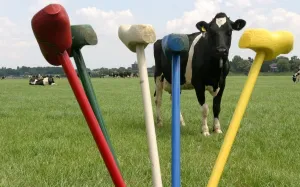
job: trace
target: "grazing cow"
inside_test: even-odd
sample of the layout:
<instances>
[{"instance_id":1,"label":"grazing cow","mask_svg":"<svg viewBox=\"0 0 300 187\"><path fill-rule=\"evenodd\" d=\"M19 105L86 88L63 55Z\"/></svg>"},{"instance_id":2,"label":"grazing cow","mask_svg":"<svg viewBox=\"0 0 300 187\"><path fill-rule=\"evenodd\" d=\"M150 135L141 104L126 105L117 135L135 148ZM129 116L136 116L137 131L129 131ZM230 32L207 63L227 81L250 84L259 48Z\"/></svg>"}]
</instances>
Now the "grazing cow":
<instances>
[{"instance_id":1,"label":"grazing cow","mask_svg":"<svg viewBox=\"0 0 300 187\"><path fill-rule=\"evenodd\" d=\"M29 83L29 85L42 85L44 86L48 84L49 85L55 85L54 78L52 76L46 77L41 78L43 79L38 79L37 77L33 76L34 77L30 78Z\"/></svg>"},{"instance_id":2,"label":"grazing cow","mask_svg":"<svg viewBox=\"0 0 300 187\"><path fill-rule=\"evenodd\" d=\"M131 73L131 77L138 77L138 73Z\"/></svg>"},{"instance_id":3,"label":"grazing cow","mask_svg":"<svg viewBox=\"0 0 300 187\"><path fill-rule=\"evenodd\" d=\"M127 78L125 77L129 78L130 76L130 72L124 71L125 72L120 72L119 75L121 78Z\"/></svg>"},{"instance_id":4,"label":"grazing cow","mask_svg":"<svg viewBox=\"0 0 300 187\"><path fill-rule=\"evenodd\" d=\"M6 78L5 76L2 76L1 79L2 80Z\"/></svg>"},{"instance_id":5,"label":"grazing cow","mask_svg":"<svg viewBox=\"0 0 300 187\"><path fill-rule=\"evenodd\" d=\"M238 19L233 22L226 14L221 12L215 15L211 22L200 21L196 24L196 28L201 32L192 33L187 35L189 39L189 51L181 54L181 75L180 80L181 90L186 90L195 89L197 98L202 110L202 132L204 136L210 135L208 126L207 125L207 118L209 110L208 105L205 100L205 91L208 90L213 97L213 106L214 122L213 131L217 133L222 133L219 117L221 101L224 89L225 89L225 81L230 69L228 56L232 38L232 30L239 31L246 25L246 21L242 19ZM154 78L156 86L154 95L155 97L157 124L158 126L162 126L161 108L162 100L162 95L163 89L169 93L172 98L171 90L172 64L165 56L162 49L162 41L161 39L154 42L154 49L155 67ZM180 122L183 127L186 124L180 111Z\"/></svg>"},{"instance_id":6,"label":"grazing cow","mask_svg":"<svg viewBox=\"0 0 300 187\"><path fill-rule=\"evenodd\" d=\"M300 68L294 75L293 73L292 79L294 83L298 83L300 79Z\"/></svg>"}]
</instances>

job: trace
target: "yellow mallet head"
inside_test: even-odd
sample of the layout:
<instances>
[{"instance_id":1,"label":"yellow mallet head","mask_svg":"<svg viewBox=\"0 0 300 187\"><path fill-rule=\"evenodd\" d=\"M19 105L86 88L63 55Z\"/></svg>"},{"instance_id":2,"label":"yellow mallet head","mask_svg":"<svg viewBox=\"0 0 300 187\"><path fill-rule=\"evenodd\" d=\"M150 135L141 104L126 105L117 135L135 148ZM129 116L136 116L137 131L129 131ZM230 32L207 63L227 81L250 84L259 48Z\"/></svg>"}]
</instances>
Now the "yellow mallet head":
<instances>
[{"instance_id":1,"label":"yellow mallet head","mask_svg":"<svg viewBox=\"0 0 300 187\"><path fill-rule=\"evenodd\" d=\"M243 34L240 39L239 42L239 47L242 48L248 48L253 50L257 53L258 52L264 52L265 54L265 59L266 61L271 60L277 57L278 55L283 54L288 54L293 48L294 38L292 33L287 31L281 31L271 32L265 29L247 29Z\"/></svg>"}]
</instances>

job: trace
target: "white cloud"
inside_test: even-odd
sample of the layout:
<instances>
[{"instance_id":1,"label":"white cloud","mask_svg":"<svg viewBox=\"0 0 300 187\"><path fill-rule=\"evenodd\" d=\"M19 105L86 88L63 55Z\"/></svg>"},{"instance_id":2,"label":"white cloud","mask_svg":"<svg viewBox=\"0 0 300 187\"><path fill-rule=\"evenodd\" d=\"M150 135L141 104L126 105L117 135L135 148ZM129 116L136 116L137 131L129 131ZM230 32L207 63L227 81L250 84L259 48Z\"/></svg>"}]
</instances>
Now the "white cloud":
<instances>
[{"instance_id":1,"label":"white cloud","mask_svg":"<svg viewBox=\"0 0 300 187\"><path fill-rule=\"evenodd\" d=\"M117 38L117 31L120 24L130 24L134 22L134 19L133 15L130 10L112 11L106 11L99 9L95 7L89 7L85 8L82 8L76 11L76 23L78 23L91 24L101 36L102 34L109 35L113 35Z\"/></svg>"},{"instance_id":2,"label":"white cloud","mask_svg":"<svg viewBox=\"0 0 300 187\"><path fill-rule=\"evenodd\" d=\"M85 7L87 8L82 8L76 11L73 17L72 25L77 24L90 24L96 32L98 40L98 44L95 46L87 46L82 49L82 52L87 66L91 68L108 67L118 67L122 66L129 67L136 57L134 56L135 54L131 53L118 38L118 27L122 24L135 24L135 19L133 15L130 10L110 11L101 10L95 7Z\"/></svg>"},{"instance_id":3,"label":"white cloud","mask_svg":"<svg viewBox=\"0 0 300 187\"><path fill-rule=\"evenodd\" d=\"M253 6L252 5L251 0L230 0L229 3L234 4L232 5L236 6L240 8L245 8Z\"/></svg>"},{"instance_id":4,"label":"white cloud","mask_svg":"<svg viewBox=\"0 0 300 187\"><path fill-rule=\"evenodd\" d=\"M268 7L266 8L258 8L261 7L265 7L264 5L268 4L277 3L273 0L232 0L224 2L217 1L213 0L212 1L202 0L196 0L195 5L193 10L184 13L182 17L178 18L168 21L166 25L166 29L170 32L187 33L197 32L195 25L198 22L203 20L205 21L209 21L213 18L215 14L221 11L226 12L233 21L240 18L245 19L247 23L246 28L264 28L270 30L270 31L285 30L292 32L294 36L294 50L290 54L282 56L289 56L296 55L297 51L300 51L300 36L299 32L300 14L293 12L288 11L282 8L276 8L272 9ZM245 58L248 56L253 56L256 54L252 51L247 49L242 49L238 48L238 41L240 37L245 29L241 30L243 31L238 32L234 32L233 37L231 50L230 55L230 59L234 55L240 55ZM253 7L255 3L256 7Z\"/></svg>"},{"instance_id":5,"label":"white cloud","mask_svg":"<svg viewBox=\"0 0 300 187\"><path fill-rule=\"evenodd\" d=\"M33 13L34 14L41 9L49 4L55 3L60 4L65 7L67 3L67 0L34 0L34 3L29 6L29 10L33 17Z\"/></svg>"},{"instance_id":6,"label":"white cloud","mask_svg":"<svg viewBox=\"0 0 300 187\"><path fill-rule=\"evenodd\" d=\"M234 4L230 2L225 2L225 6L230 7L234 6Z\"/></svg>"},{"instance_id":7,"label":"white cloud","mask_svg":"<svg viewBox=\"0 0 300 187\"><path fill-rule=\"evenodd\" d=\"M274 0L254 0L254 3L257 3L261 5L274 4L276 4L276 1Z\"/></svg>"},{"instance_id":8,"label":"white cloud","mask_svg":"<svg viewBox=\"0 0 300 187\"><path fill-rule=\"evenodd\" d=\"M21 28L15 23L7 17L0 17L0 46L1 50L0 57L6 59L21 59L22 55L22 48L25 47L29 47L33 45L32 41L28 41L24 39L22 40L18 37L22 35L22 33L23 33Z\"/></svg>"},{"instance_id":9,"label":"white cloud","mask_svg":"<svg viewBox=\"0 0 300 187\"><path fill-rule=\"evenodd\" d=\"M219 1L211 0L212 1L204 0L197 0L194 5L196 9L186 12L184 12L183 16L180 18L174 19L167 22L167 26L166 27L167 31L171 32L175 31L177 32L184 33L193 31L196 32L195 28L196 23L200 21L199 18L202 20L206 21L210 21L215 14L221 10Z\"/></svg>"}]
</instances>

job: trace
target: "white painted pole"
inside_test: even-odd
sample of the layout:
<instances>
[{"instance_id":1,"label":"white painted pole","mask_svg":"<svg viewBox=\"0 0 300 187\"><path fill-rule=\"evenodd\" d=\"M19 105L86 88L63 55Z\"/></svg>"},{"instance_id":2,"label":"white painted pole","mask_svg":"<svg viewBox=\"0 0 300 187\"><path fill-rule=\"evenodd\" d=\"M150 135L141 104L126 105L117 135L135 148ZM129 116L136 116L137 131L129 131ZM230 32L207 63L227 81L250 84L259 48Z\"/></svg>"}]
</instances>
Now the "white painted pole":
<instances>
[{"instance_id":1,"label":"white painted pole","mask_svg":"<svg viewBox=\"0 0 300 187\"><path fill-rule=\"evenodd\" d=\"M144 49L144 46L145 45L141 44L136 46L136 50L140 79L140 83L142 91L143 102L144 108L145 123L146 127L148 144L149 149L150 159L152 163L152 179L154 187L162 187L161 173L160 168L159 158L157 144L155 128L155 124L154 123L152 106L150 90L148 76L147 68Z\"/></svg>"},{"instance_id":2,"label":"white painted pole","mask_svg":"<svg viewBox=\"0 0 300 187\"><path fill-rule=\"evenodd\" d=\"M151 162L152 170L152 179L154 187L162 187L162 183L160 167L158 152L153 114L151 98L148 76L147 68L144 49L146 48L149 43L154 43L156 40L156 35L154 29L152 25L146 24L140 24L138 25L122 25L119 27L118 34L120 39L129 50L137 54L138 68L139 66L140 81L142 92L143 101L144 109L144 114L147 136L148 145L149 149L149 154Z\"/></svg>"}]
</instances>

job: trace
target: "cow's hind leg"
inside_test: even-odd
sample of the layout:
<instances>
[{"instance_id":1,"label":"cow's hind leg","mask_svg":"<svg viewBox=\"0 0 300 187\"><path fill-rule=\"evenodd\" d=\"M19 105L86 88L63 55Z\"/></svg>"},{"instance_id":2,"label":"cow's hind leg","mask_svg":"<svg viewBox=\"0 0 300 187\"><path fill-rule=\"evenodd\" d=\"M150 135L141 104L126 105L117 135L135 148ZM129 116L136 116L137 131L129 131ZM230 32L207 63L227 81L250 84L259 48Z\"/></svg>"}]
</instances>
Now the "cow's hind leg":
<instances>
[{"instance_id":1,"label":"cow's hind leg","mask_svg":"<svg viewBox=\"0 0 300 187\"><path fill-rule=\"evenodd\" d=\"M225 86L225 81L222 85L221 83L221 87L217 95L214 97L213 102L213 106L214 122L213 131L216 133L222 133L221 126L219 120L219 116L221 109L220 104L221 106L221 101L223 93Z\"/></svg>"},{"instance_id":2,"label":"cow's hind leg","mask_svg":"<svg viewBox=\"0 0 300 187\"><path fill-rule=\"evenodd\" d=\"M157 126L162 127L160 126L164 126L163 125L161 114L162 95L163 91L163 84L162 79L161 81L162 76L159 76L155 78L155 85L156 83L155 90L155 96L156 112Z\"/></svg>"},{"instance_id":3,"label":"cow's hind leg","mask_svg":"<svg viewBox=\"0 0 300 187\"><path fill-rule=\"evenodd\" d=\"M183 116L181 112L181 109L180 112L180 122L181 126L185 126L185 122L183 118ZM170 93L170 100L172 103L172 96Z\"/></svg>"},{"instance_id":4,"label":"cow's hind leg","mask_svg":"<svg viewBox=\"0 0 300 187\"><path fill-rule=\"evenodd\" d=\"M198 83L199 84L194 85L198 101L201 107L202 115L202 132L204 136L208 136L210 135L209 130L207 123L207 119L209 111L209 108L207 103L205 103L205 86L202 85Z\"/></svg>"}]
</instances>

